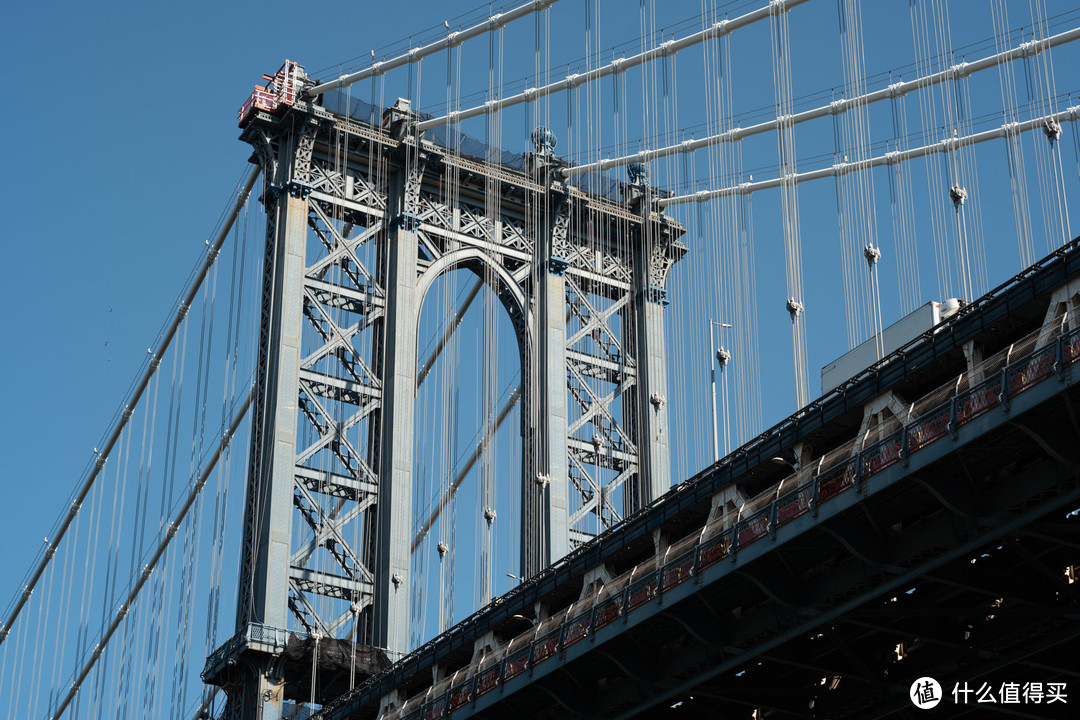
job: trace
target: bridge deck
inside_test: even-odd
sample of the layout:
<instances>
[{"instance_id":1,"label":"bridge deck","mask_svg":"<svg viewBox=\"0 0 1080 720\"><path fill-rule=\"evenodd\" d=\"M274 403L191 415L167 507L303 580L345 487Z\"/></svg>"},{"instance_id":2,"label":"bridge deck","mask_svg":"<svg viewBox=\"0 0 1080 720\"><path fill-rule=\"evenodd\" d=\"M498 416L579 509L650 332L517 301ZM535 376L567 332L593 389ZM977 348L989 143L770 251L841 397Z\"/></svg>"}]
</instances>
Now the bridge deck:
<instances>
[{"instance_id":1,"label":"bridge deck","mask_svg":"<svg viewBox=\"0 0 1080 720\"><path fill-rule=\"evenodd\" d=\"M1062 569L1077 563L1076 517L1064 513L1080 504L1075 438L1080 434L1075 409L1080 336L1072 332L1041 348L1015 353L984 382L925 410L911 423L853 457L819 468L732 527L702 530L711 496L733 481L759 487L777 474L772 458L827 426L849 432L852 410L888 389L941 378L965 341L977 338L991 349L1040 324L1049 292L1080 273L1076 241L978 302L954 319L797 414L646 509L323 710L325 717L374 717L381 698L396 688L411 698L402 717L519 717L591 716L630 717L683 702L675 711L697 707L710 714L729 706L769 707L782 715L807 715L810 701L837 717L862 716L871 705L880 717L907 709L906 684L922 673L973 683L988 679L1050 682L1075 673L1061 655L1075 651L1080 604ZM539 600L561 611L478 664L470 665L474 641L493 629L504 638L518 634ZM645 563L586 606L578 605L584 572L603 563L619 572ZM654 530L675 538L659 569L651 560ZM430 688L431 666L446 668L448 680ZM1018 668L1031 672L1023 678L1002 677Z\"/></svg>"},{"instance_id":2,"label":"bridge deck","mask_svg":"<svg viewBox=\"0 0 1080 720\"><path fill-rule=\"evenodd\" d=\"M1074 372L1066 381L1050 378L965 426L871 476L865 454L860 461L863 472L843 481L837 494L796 518L784 510L802 511L801 488L785 494L763 511L764 523L753 517L632 582L616 600L623 613L608 626L603 604L588 614L590 637L577 638L577 619L568 618L553 636L541 630L524 649L527 666L512 652L501 658L501 686L463 706L454 717L652 717L662 708L687 714L691 707L711 718L741 707L771 709L780 716L805 717L812 709L831 717L885 717L909 708L906 692L913 679L924 676L997 688L1004 682L1063 682L1078 676L1075 660L1080 632L1080 591L1067 584L1062 569L1077 562L1080 520L1065 513L1080 504L1072 412L1080 393ZM455 697L450 693L424 697L423 712ZM835 475L805 489L820 495ZM562 643L547 657L552 636Z\"/></svg>"}]
</instances>

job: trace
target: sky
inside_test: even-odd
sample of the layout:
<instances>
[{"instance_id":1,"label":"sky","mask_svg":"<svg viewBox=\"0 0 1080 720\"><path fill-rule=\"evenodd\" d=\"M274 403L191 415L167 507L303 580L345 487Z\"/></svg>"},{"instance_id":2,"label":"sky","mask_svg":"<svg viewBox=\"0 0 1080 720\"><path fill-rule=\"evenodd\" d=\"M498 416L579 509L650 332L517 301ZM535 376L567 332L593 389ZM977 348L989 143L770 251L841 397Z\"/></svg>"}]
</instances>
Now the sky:
<instances>
[{"instance_id":1,"label":"sky","mask_svg":"<svg viewBox=\"0 0 1080 720\"><path fill-rule=\"evenodd\" d=\"M263 73L272 73L289 57L326 80L364 61L373 49L380 58L438 33L443 21L483 17L471 2L374 3L268 2L116 3L17 3L6 8L1 50L9 91L2 131L6 170L1 177L0 288L0 433L7 451L2 478L7 495L0 507L0 546L10 548L0 598L9 597L80 476L196 262L247 163L249 148L238 140L236 112ZM561 137L560 151L578 162L638 148L645 127L655 142L701 135L716 125L716 82L699 53L653 76L634 75L632 82L505 115L499 143L520 151L530 128L543 121ZM653 39L688 34L701 26L701 2L640 3L607 0L598 15L594 4L562 0L554 8L543 48L537 51L532 20L507 30L501 49L476 39L464 51L461 105L476 104L496 67L488 58L503 53L503 86L511 88L550 58L552 81L579 66L588 41L593 52L624 43L622 51L599 53L603 60L635 52L644 26ZM691 255L673 270L669 335L672 399L687 411L672 471L678 480L699 470L712 458L703 391L707 388L706 322L733 311L728 290L704 290L726 272L716 244L726 227L719 205L672 212L687 228ZM753 198L754 288L759 309L757 384L743 395L742 440L795 410L782 252L783 233L774 194ZM818 370L850 347L853 331L845 332L845 312L834 185L830 182L800 188L801 234L808 299L810 395L816 398ZM819 106L843 95L836 2L791 11L793 82L797 108ZM986 259L983 292L1021 268L1007 161L999 143L970 156L978 165L978 232ZM871 90L914 75L908 3L874 4L865 7L865 68ZM765 24L734 39L732 110L745 124L761 121L774 102L769 30ZM931 240L932 212L914 202L910 205L921 278L915 304L959 294L936 259L948 244ZM952 42L959 60L994 53L991 2L953 8ZM399 71L378 92L385 103L414 91L420 107L436 114L446 105L445 65L433 58L420 77ZM706 153L654 165L654 183L688 190L715 187L718 177ZM977 130L1000 124L1001 89L991 71L971 81L966 97ZM836 126L830 121L796 131L801 170L833 163ZM867 214L886 253L897 246L886 175L878 174ZM776 144L772 134L743 142L742 180L776 176ZM1066 124L1061 149L1061 185L1075 236L1080 223L1073 124ZM1054 91L1063 107L1077 104L1077 48L1055 50ZM1053 242L1042 239L1055 217L1049 185L1033 180L1031 205L1039 258ZM882 323L899 319L900 280L895 264L881 264ZM892 138L895 117L884 103L865 118L875 143ZM911 171L913 192L941 205L944 190L919 166ZM1080 25L1077 2L1046 2L1046 15L1066 23L1053 31ZM1030 144L1026 173L1051 176L1045 152ZM1029 23L1029 3L1010 3L1010 28ZM922 106L910 98L902 117L918 123ZM750 2L731 6L732 17L760 5ZM464 130L482 138L487 126L477 121ZM928 122L934 140L944 123L937 115ZM498 570L500 592L513 583Z\"/></svg>"}]
</instances>

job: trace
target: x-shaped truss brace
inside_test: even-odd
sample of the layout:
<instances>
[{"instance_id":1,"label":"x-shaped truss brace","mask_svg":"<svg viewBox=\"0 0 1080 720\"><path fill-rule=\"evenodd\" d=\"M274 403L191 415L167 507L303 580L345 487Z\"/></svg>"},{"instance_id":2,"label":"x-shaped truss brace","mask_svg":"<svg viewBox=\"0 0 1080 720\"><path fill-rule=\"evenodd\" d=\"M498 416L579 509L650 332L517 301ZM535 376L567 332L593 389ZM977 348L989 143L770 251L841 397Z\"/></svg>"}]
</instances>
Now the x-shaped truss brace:
<instances>
[{"instance_id":1,"label":"x-shaped truss brace","mask_svg":"<svg viewBox=\"0 0 1080 720\"><path fill-rule=\"evenodd\" d=\"M587 295L568 278L566 282L568 293L568 304L575 317L581 323L581 327L567 340L567 349L571 348L587 337L591 337L602 350L609 361L620 362L626 357L623 347L608 325L608 319L625 307L629 299L629 294L623 294L607 309L599 312L589 301Z\"/></svg>"},{"instance_id":2,"label":"x-shaped truss brace","mask_svg":"<svg viewBox=\"0 0 1080 720\"><path fill-rule=\"evenodd\" d=\"M319 202L311 202L308 223L310 228L327 250L327 255L321 258L307 269L305 276L311 279L323 280L331 267L339 266L357 291L372 294L379 298L385 297L385 292L356 254L357 250L373 238L383 229L379 225L367 229L355 238L347 239L337 230L335 222L331 220Z\"/></svg>"},{"instance_id":3,"label":"x-shaped truss brace","mask_svg":"<svg viewBox=\"0 0 1080 720\"><path fill-rule=\"evenodd\" d=\"M587 423L591 423L597 430L606 446L622 449L626 453L637 454L637 448L632 439L611 412L610 408L613 401L634 383L633 378L627 378L624 382L617 385L607 395L601 396L590 386L587 378L582 374L576 361L567 363L571 379L576 381L568 385L572 396L578 404L581 414L569 428L571 437ZM613 438L613 432L618 436Z\"/></svg>"},{"instance_id":4,"label":"x-shaped truss brace","mask_svg":"<svg viewBox=\"0 0 1080 720\"><path fill-rule=\"evenodd\" d=\"M569 527L576 528L589 513L596 512L605 528L613 526L622 520L621 512L610 503L610 496L637 472L637 464L629 464L614 478L602 487L592 476L587 467L575 453L570 453L572 469L569 479L582 497L582 505L569 517Z\"/></svg>"}]
</instances>

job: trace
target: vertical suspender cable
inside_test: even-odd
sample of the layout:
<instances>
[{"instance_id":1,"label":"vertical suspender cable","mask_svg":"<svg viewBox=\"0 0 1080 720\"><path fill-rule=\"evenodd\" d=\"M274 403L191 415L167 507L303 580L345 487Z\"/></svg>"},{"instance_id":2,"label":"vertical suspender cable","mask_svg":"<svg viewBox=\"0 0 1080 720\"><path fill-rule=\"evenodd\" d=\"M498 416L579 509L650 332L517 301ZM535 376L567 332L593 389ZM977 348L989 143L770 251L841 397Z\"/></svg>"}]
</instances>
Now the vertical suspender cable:
<instances>
[{"instance_id":1,"label":"vertical suspender cable","mask_svg":"<svg viewBox=\"0 0 1080 720\"><path fill-rule=\"evenodd\" d=\"M86 479L80 487L67 513L54 533L49 544L0 631L0 646L4 642L14 622L25 605L44 571L94 483L132 414L134 408L155 372L165 351L168 347L210 268L214 263L235 219L243 207L260 171L256 168L251 170L228 216L195 276L187 293L157 347L151 354L150 360L104 445Z\"/></svg>"},{"instance_id":2,"label":"vertical suspender cable","mask_svg":"<svg viewBox=\"0 0 1080 720\"><path fill-rule=\"evenodd\" d=\"M251 404L254 392L250 390L245 399L235 413L232 421L214 452L208 459L201 474L168 526L165 534L139 575L127 597L115 613L109 625L96 645L91 655L73 681L67 693L52 715L50 720L59 720L70 703L77 693L83 681L102 655L108 642L128 613L138 594L149 578L204 486L222 454L230 443L232 438L245 416Z\"/></svg>"}]
</instances>

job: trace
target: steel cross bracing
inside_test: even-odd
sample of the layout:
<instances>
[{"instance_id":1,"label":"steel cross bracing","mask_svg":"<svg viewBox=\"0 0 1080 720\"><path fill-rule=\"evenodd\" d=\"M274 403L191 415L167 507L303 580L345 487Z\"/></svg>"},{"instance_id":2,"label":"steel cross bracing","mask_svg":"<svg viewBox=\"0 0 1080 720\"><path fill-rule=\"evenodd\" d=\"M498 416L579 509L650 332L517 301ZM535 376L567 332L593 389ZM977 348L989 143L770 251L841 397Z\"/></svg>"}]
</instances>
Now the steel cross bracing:
<instances>
[{"instance_id":1,"label":"steel cross bracing","mask_svg":"<svg viewBox=\"0 0 1080 720\"><path fill-rule=\"evenodd\" d=\"M387 650L391 658L408 650L412 464L418 317L425 293L440 273L468 268L487 281L513 322L523 373L523 483L522 574L534 574L667 490L669 482L663 324L667 270L685 253L680 225L652 211L651 189L628 185L623 203L586 194L557 180L558 160L534 154L526 174L457 155L408 131L415 119L403 105L387 110L382 128L354 122L302 101L280 118L258 111L242 133L263 171L267 228L258 361L236 637L208 663L208 681L232 687L231 717L277 717L287 682L271 661L278 648L249 640L264 629L286 629L317 637L346 638ZM223 654L236 654L236 671ZM242 681L221 674L248 673Z\"/></svg>"}]
</instances>

